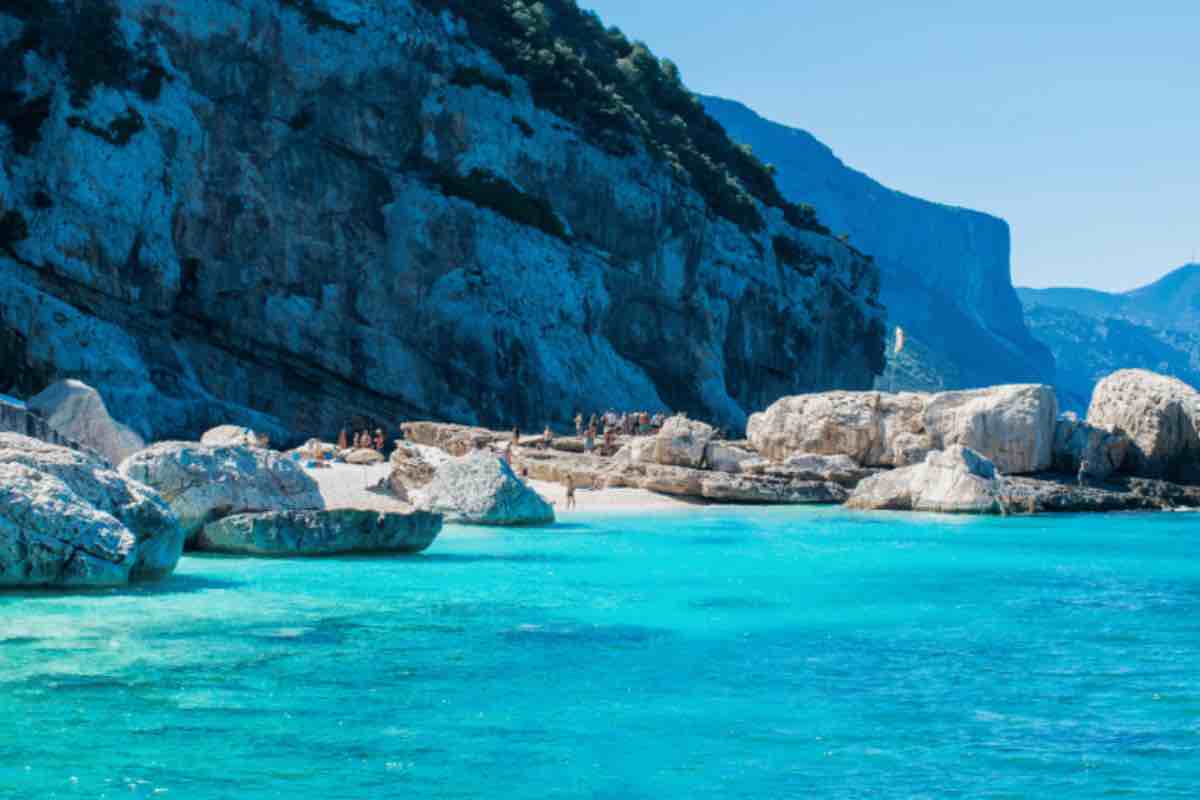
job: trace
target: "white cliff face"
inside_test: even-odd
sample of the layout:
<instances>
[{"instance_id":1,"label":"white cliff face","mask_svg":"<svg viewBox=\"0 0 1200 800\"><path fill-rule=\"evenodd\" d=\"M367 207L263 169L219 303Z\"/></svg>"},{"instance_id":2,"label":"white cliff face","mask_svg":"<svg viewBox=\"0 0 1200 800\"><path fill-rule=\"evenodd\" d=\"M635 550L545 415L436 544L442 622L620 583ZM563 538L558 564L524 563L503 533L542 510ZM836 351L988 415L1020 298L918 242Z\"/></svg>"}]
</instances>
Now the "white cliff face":
<instances>
[{"instance_id":1,"label":"white cliff face","mask_svg":"<svg viewBox=\"0 0 1200 800\"><path fill-rule=\"evenodd\" d=\"M147 438L192 437L215 425L235 422L283 441L295 433L332 435L352 416L384 421L417 416L532 428L570 419L580 407L675 408L739 429L750 411L789 393L837 387L866 388L882 366L883 316L875 301L879 273L862 255L831 238L791 228L778 210L760 208L766 228L750 234L711 212L701 197L638 145L619 157L589 143L582 130L535 106L522 77L505 73L456 26L401 0L317 3L321 16L272 0L205 0L181 6L156 0L121 0L116 36L137 56L126 74L101 76L85 99L73 98L73 80L53 53L9 41L0 87L21 99L0 134L0 313L0 388L27 396L58 377L76 377L100 389L113 415ZM0 11L4 26L23 32L48 23L44 15ZM468 66L505 83L508 93L451 79ZM558 222L541 226L514 221L530 201ZM782 263L772 243L781 236L795 240L803 257Z\"/></svg>"},{"instance_id":2,"label":"white cliff face","mask_svg":"<svg viewBox=\"0 0 1200 800\"><path fill-rule=\"evenodd\" d=\"M909 348L896 362L896 375L890 371L880 378L879 388L934 391L1026 382L1050 382L1054 376L1054 359L1046 347L1032 338L1025 324L1022 307L1011 282L1009 227L1003 220L971 210L934 203L891 190L841 162L829 148L804 131L769 122L739 103L717 98L704 98L706 108L729 132L734 140L751 145L758 156L777 168L777 181L784 194L814 205L823 222L836 233L848 234L852 244L874 257L882 273L882 299L888 310L890 323L907 329Z\"/></svg>"}]
</instances>

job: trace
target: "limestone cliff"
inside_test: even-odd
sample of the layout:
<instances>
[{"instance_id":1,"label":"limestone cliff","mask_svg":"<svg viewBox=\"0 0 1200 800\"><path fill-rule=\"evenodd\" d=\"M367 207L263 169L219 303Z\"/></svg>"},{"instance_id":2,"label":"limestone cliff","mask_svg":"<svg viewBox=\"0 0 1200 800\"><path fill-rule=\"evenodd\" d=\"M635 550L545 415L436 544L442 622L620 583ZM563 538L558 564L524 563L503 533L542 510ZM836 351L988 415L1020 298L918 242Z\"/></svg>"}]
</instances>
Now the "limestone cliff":
<instances>
[{"instance_id":1,"label":"limestone cliff","mask_svg":"<svg viewBox=\"0 0 1200 800\"><path fill-rule=\"evenodd\" d=\"M700 180L714 162L704 150L682 157L634 132L628 135L573 118L533 78L506 69L467 22L428 0L199 0L185 4L155 0L8 0L0 8L0 390L28 396L56 378L78 378L100 389L114 415L148 438L193 435L218 423L238 422L283 438L330 432L355 415L388 424L410 415L525 427L565 421L580 407L677 408L738 429L750 412L783 395L819 389L867 387L882 368L884 321L874 264L772 196L774 183L746 193L736 179ZM714 123L707 141L728 141Z\"/></svg>"},{"instance_id":2,"label":"limestone cliff","mask_svg":"<svg viewBox=\"0 0 1200 800\"><path fill-rule=\"evenodd\" d=\"M752 147L758 156L776 166L778 183L786 196L804 198L835 233L848 234L851 242L876 258L882 274L882 298L891 322L907 329L908 350L896 363L894 384L890 365L882 387L928 391L984 387L996 384L1053 381L1055 365L1049 350L1029 334L1010 276L1010 232L1005 221L976 211L929 202L888 188L841 162L828 147L806 132L770 122L737 102L705 97L706 108L736 140Z\"/></svg>"}]
</instances>

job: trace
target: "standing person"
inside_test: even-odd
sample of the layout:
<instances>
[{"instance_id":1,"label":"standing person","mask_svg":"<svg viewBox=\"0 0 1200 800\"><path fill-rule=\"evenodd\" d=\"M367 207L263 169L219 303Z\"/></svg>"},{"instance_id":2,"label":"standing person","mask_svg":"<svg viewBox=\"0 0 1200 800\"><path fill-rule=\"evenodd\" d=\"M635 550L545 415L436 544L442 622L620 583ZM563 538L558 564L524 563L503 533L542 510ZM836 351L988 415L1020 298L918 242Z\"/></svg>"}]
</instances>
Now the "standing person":
<instances>
[{"instance_id":1,"label":"standing person","mask_svg":"<svg viewBox=\"0 0 1200 800\"><path fill-rule=\"evenodd\" d=\"M585 452L591 454L595 447L595 442L596 430L594 424L587 429L584 445Z\"/></svg>"},{"instance_id":2,"label":"standing person","mask_svg":"<svg viewBox=\"0 0 1200 800\"><path fill-rule=\"evenodd\" d=\"M343 451L347 449L349 444L347 429L343 426L338 436L337 444L339 451Z\"/></svg>"},{"instance_id":3,"label":"standing person","mask_svg":"<svg viewBox=\"0 0 1200 800\"><path fill-rule=\"evenodd\" d=\"M607 427L604 434L604 446L602 451L602 455L607 456L611 456L615 449L615 427Z\"/></svg>"},{"instance_id":4,"label":"standing person","mask_svg":"<svg viewBox=\"0 0 1200 800\"><path fill-rule=\"evenodd\" d=\"M519 427L514 426L512 433L512 443L514 446L519 445L520 436Z\"/></svg>"},{"instance_id":5,"label":"standing person","mask_svg":"<svg viewBox=\"0 0 1200 800\"><path fill-rule=\"evenodd\" d=\"M512 466L513 448L513 443L511 440L506 446L503 458L506 464L511 467Z\"/></svg>"},{"instance_id":6,"label":"standing person","mask_svg":"<svg viewBox=\"0 0 1200 800\"><path fill-rule=\"evenodd\" d=\"M565 483L566 487L566 508L569 510L574 509L576 504L574 476L568 473Z\"/></svg>"},{"instance_id":7,"label":"standing person","mask_svg":"<svg viewBox=\"0 0 1200 800\"><path fill-rule=\"evenodd\" d=\"M1082 460L1077 475L1077 484L1081 487L1086 486L1091 470L1090 462L1086 460Z\"/></svg>"},{"instance_id":8,"label":"standing person","mask_svg":"<svg viewBox=\"0 0 1200 800\"><path fill-rule=\"evenodd\" d=\"M385 438L382 429L377 429L375 433L374 446L375 450L382 454L385 446Z\"/></svg>"},{"instance_id":9,"label":"standing person","mask_svg":"<svg viewBox=\"0 0 1200 800\"><path fill-rule=\"evenodd\" d=\"M575 422L576 436L583 436L583 417L582 412L577 412L574 421Z\"/></svg>"},{"instance_id":10,"label":"standing person","mask_svg":"<svg viewBox=\"0 0 1200 800\"><path fill-rule=\"evenodd\" d=\"M594 436L599 427L599 420L597 414L593 413L590 418L588 426L592 431Z\"/></svg>"},{"instance_id":11,"label":"standing person","mask_svg":"<svg viewBox=\"0 0 1200 800\"><path fill-rule=\"evenodd\" d=\"M553 442L553 432L548 424L544 429L542 445L542 449L549 449Z\"/></svg>"}]
</instances>

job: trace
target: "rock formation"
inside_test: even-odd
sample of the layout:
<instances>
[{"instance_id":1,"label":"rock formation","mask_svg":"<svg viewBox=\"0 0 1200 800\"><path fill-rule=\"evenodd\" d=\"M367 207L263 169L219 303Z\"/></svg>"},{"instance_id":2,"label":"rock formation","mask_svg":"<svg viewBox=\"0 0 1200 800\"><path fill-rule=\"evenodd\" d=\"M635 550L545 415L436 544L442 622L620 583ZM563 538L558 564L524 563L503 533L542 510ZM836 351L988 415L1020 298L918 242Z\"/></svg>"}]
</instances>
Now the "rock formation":
<instances>
[{"instance_id":1,"label":"rock formation","mask_svg":"<svg viewBox=\"0 0 1200 800\"><path fill-rule=\"evenodd\" d=\"M1191 480L1200 480L1200 392L1181 381L1142 370L1125 370L1110 375L1097 385L1087 417L1089 425L1126 436L1132 441L1124 468L1139 477Z\"/></svg>"},{"instance_id":2,"label":"rock formation","mask_svg":"<svg viewBox=\"0 0 1200 800\"><path fill-rule=\"evenodd\" d=\"M253 431L244 427L233 425L221 425L204 432L200 438L200 444L212 447L259 447L259 436Z\"/></svg>"},{"instance_id":3,"label":"rock formation","mask_svg":"<svg viewBox=\"0 0 1200 800\"><path fill-rule=\"evenodd\" d=\"M143 439L126 426L112 419L103 399L95 389L74 379L55 383L31 399L28 404L29 409L43 417L51 428L75 442L101 455L113 465L119 465L126 457L146 447Z\"/></svg>"},{"instance_id":4,"label":"rock formation","mask_svg":"<svg viewBox=\"0 0 1200 800\"><path fill-rule=\"evenodd\" d=\"M784 398L750 419L747 435L758 453L780 463L795 454L847 455L860 465L871 467L901 466L916 463L929 453L960 444L982 453L1006 473L1020 474L1044 471L1052 465L1057 406L1052 388L1040 385L1016 385L929 395L909 393L835 392Z\"/></svg>"},{"instance_id":5,"label":"rock formation","mask_svg":"<svg viewBox=\"0 0 1200 800\"><path fill-rule=\"evenodd\" d=\"M841 162L828 147L806 132L765 120L740 103L706 96L704 105L736 141L749 145L760 158L776 167L777 181L784 194L814 206L825 224L874 257L882 276L881 296L892 323L906 328L908 346L878 381L877 387L886 390L942 391L1014 383L1050 383L1055 377L1055 361L1048 348L1030 334L1011 280L1009 227L1003 220L978 212L922 200L888 188Z\"/></svg>"},{"instance_id":6,"label":"rock formation","mask_svg":"<svg viewBox=\"0 0 1200 800\"><path fill-rule=\"evenodd\" d=\"M676 416L667 420L655 438L655 449L654 454L656 463L664 465L686 467L696 469L706 465L708 447L715 435L715 430L707 424Z\"/></svg>"},{"instance_id":7,"label":"rock formation","mask_svg":"<svg viewBox=\"0 0 1200 800\"><path fill-rule=\"evenodd\" d=\"M191 545L195 537L207 523L234 514L274 511L319 510L325 505L315 481L290 459L274 451L241 447L215 447L183 442L166 442L157 444L128 458L120 467L121 474L155 488L173 509Z\"/></svg>"},{"instance_id":8,"label":"rock formation","mask_svg":"<svg viewBox=\"0 0 1200 800\"><path fill-rule=\"evenodd\" d=\"M184 534L167 504L150 488L126 479L96 459L82 453L15 434L0 434L0 587L98 587L162 579L173 571L183 549Z\"/></svg>"},{"instance_id":9,"label":"rock formation","mask_svg":"<svg viewBox=\"0 0 1200 800\"><path fill-rule=\"evenodd\" d=\"M1078 475L1085 466L1084 477L1097 481L1107 480L1112 474L1121 470L1128 455L1131 443L1127 436L1097 427L1081 420L1072 412L1059 419L1056 429L1054 448L1054 471L1068 475Z\"/></svg>"},{"instance_id":10,"label":"rock formation","mask_svg":"<svg viewBox=\"0 0 1200 800\"><path fill-rule=\"evenodd\" d=\"M334 510L330 511L283 511L258 514L238 514L207 524L196 538L196 548L203 551L254 556L317 556L356 553L416 553L424 551L433 543L442 527L442 517L422 511L408 513L382 513L374 511Z\"/></svg>"},{"instance_id":11,"label":"rock formation","mask_svg":"<svg viewBox=\"0 0 1200 800\"><path fill-rule=\"evenodd\" d=\"M989 514L1002 512L1003 484L993 463L978 453L959 444L944 451L930 453L923 464L897 469L870 477L860 483L848 500L848 507L858 509L953 513Z\"/></svg>"},{"instance_id":12,"label":"rock formation","mask_svg":"<svg viewBox=\"0 0 1200 800\"><path fill-rule=\"evenodd\" d=\"M555 522L554 508L517 477L506 463L493 455L479 452L448 460L439 466L432 481L413 496L414 506L443 515L447 521L481 525L510 526L542 525Z\"/></svg>"},{"instance_id":13,"label":"rock formation","mask_svg":"<svg viewBox=\"0 0 1200 800\"><path fill-rule=\"evenodd\" d=\"M99 0L84 5L33 0L0 8L0 389L27 396L58 377L75 377L101 390L110 411L148 440L195 437L215 424L236 423L288 444L314 434L330 440L346 419L389 420L422 417L531 429L570 419L580 407L675 409L739 430L749 410L797 392L869 387L883 366L884 317L875 265L781 198L764 167L735 148L698 107L679 108L687 146L669 145L654 133L670 123L626 111L636 96L547 89L602 71L620 81L619 54L634 49L562 1L530 5L546 25L548 65L517 63L495 48L504 40L458 18L492 14L499 27L518 25L509 4L396 0L195 0ZM611 96L611 115L583 103ZM673 79L651 58L642 71ZM591 31L580 41L565 19Z\"/></svg>"}]
</instances>

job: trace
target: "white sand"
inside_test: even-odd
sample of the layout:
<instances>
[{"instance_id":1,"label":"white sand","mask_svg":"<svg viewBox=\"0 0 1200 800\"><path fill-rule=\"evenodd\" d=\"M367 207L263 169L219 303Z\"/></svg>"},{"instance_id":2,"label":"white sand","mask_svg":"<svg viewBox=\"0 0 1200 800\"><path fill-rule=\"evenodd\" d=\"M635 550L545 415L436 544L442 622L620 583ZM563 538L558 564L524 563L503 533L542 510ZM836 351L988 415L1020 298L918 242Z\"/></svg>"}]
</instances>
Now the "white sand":
<instances>
[{"instance_id":1,"label":"white sand","mask_svg":"<svg viewBox=\"0 0 1200 800\"><path fill-rule=\"evenodd\" d=\"M305 468L304 472L315 479L328 509L351 509L387 512L400 511L410 511L411 507L383 491L371 491L381 480L385 481L390 473L390 464L386 463L376 465L362 466L337 463L325 468Z\"/></svg>"},{"instance_id":2,"label":"white sand","mask_svg":"<svg viewBox=\"0 0 1200 800\"><path fill-rule=\"evenodd\" d=\"M316 480L327 508L370 510L385 512L410 512L411 507L385 492L370 490L390 474L390 465L385 463L366 467L343 464L333 464L327 468L313 469L306 468L305 472ZM628 488L616 488L597 491L580 488L576 490L577 507L575 512L566 509L565 487L560 484L543 481L529 481L530 485L555 507L556 514L562 519L573 513L604 512L658 512L696 508L695 504L640 489Z\"/></svg>"},{"instance_id":3,"label":"white sand","mask_svg":"<svg viewBox=\"0 0 1200 800\"><path fill-rule=\"evenodd\" d=\"M560 520L576 512L657 512L695 509L698 504L636 488L609 488L598 491L576 488L576 510L570 512L566 507L566 490L562 484L543 481L529 481L530 485L548 501L552 503Z\"/></svg>"}]
</instances>

